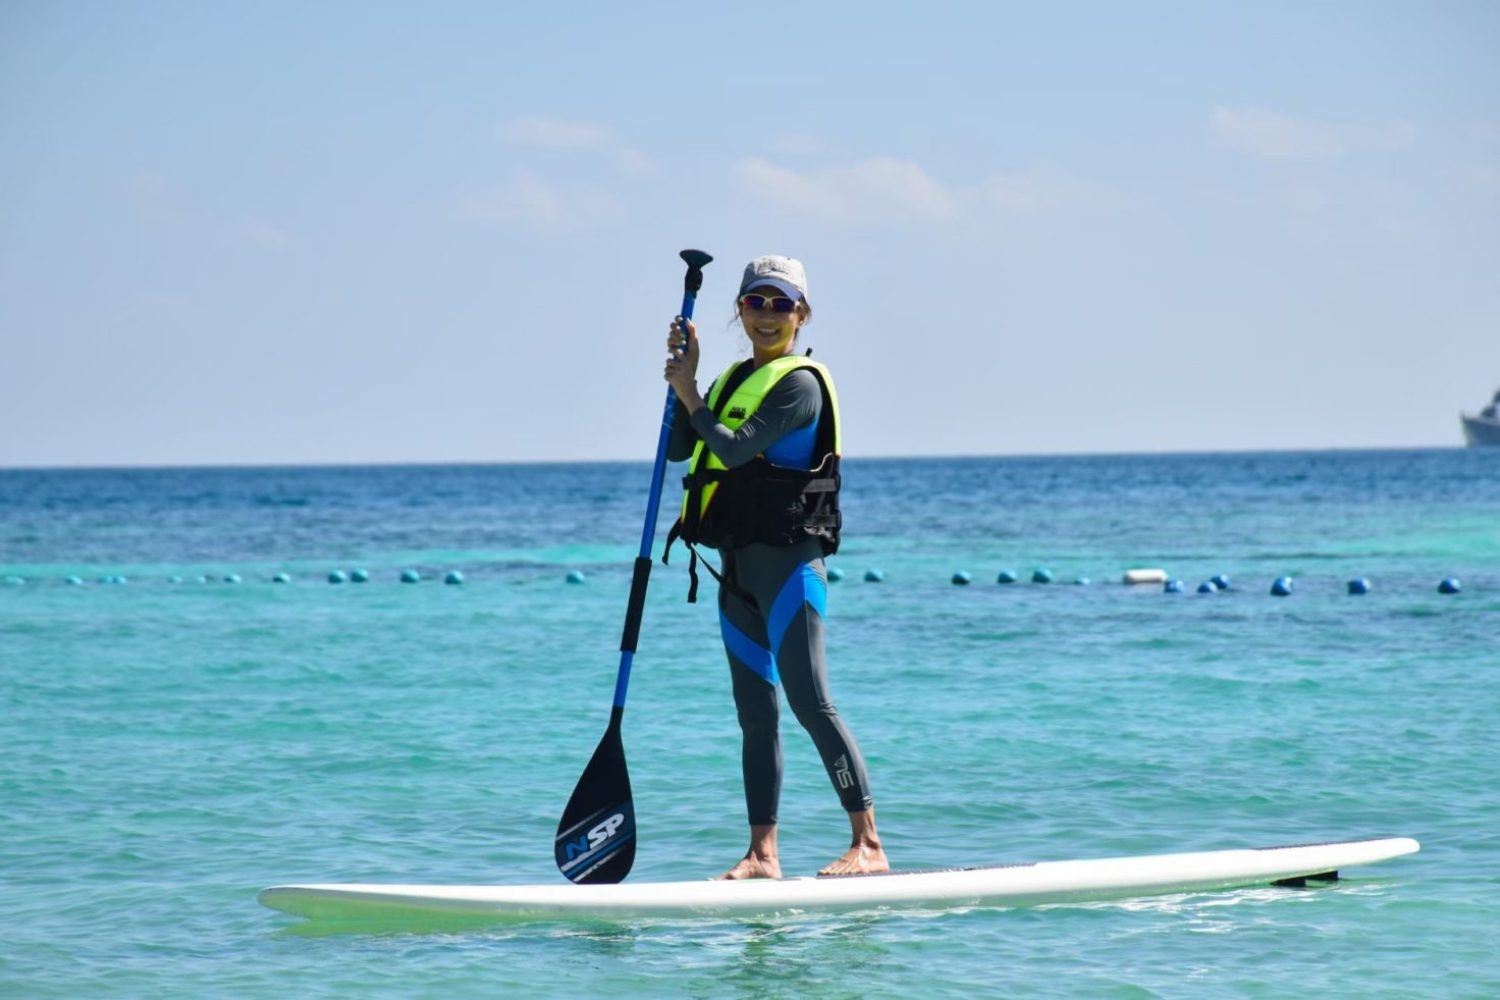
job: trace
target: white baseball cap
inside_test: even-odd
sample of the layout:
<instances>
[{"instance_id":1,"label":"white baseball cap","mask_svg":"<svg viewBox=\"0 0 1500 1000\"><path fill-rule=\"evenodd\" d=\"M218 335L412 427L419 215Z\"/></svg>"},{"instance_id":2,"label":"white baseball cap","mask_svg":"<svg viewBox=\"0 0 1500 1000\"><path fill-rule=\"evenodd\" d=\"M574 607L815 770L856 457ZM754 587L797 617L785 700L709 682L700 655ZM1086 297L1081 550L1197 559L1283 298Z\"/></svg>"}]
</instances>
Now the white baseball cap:
<instances>
[{"instance_id":1,"label":"white baseball cap","mask_svg":"<svg viewBox=\"0 0 1500 1000\"><path fill-rule=\"evenodd\" d=\"M807 281L803 263L793 258L777 255L768 255L755 258L746 266L740 288L741 296L752 288L769 285L776 288L794 299L805 299L807 294Z\"/></svg>"}]
</instances>

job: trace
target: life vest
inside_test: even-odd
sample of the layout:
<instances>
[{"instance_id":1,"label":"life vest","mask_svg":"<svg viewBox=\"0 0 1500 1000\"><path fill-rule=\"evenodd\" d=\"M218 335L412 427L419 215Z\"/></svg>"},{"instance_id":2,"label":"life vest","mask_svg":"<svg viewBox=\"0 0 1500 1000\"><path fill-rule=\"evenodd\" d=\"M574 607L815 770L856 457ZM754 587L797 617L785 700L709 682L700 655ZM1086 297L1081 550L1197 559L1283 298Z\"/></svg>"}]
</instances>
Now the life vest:
<instances>
[{"instance_id":1,"label":"life vest","mask_svg":"<svg viewBox=\"0 0 1500 1000\"><path fill-rule=\"evenodd\" d=\"M795 468L773 460L788 461L782 443L801 432L792 432L759 456L736 468L727 468L701 438L696 444L683 480L684 496L680 516L668 535L667 550L677 538L722 549L733 548L754 542L780 546L790 545L810 537L819 539L825 556L837 552L842 521L839 506L841 436L837 399L831 374L825 366L802 356L783 356L756 368L752 359L733 364L717 377L704 402L724 426L734 431L748 421L778 383L794 371L807 369L817 378L822 394L822 409L813 431L810 468Z\"/></svg>"}]
</instances>

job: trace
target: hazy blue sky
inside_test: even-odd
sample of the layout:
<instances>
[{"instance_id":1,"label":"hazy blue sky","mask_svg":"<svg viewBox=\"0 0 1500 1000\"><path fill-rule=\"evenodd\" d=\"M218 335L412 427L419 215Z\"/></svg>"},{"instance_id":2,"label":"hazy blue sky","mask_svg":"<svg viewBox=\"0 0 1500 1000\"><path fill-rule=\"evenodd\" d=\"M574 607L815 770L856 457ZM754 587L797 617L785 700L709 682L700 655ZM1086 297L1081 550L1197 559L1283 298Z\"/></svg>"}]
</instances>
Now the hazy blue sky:
<instances>
[{"instance_id":1,"label":"hazy blue sky","mask_svg":"<svg viewBox=\"0 0 1500 1000\"><path fill-rule=\"evenodd\" d=\"M838 376L850 455L982 454L1444 445L1459 443L1457 410L1478 408L1500 384L1500 2L531 4L0 0L0 465L650 459L656 439L663 333L681 295L681 247L715 253L702 300L705 381L745 347L727 321L743 261L769 251L803 258L816 314L806 340Z\"/></svg>"}]
</instances>

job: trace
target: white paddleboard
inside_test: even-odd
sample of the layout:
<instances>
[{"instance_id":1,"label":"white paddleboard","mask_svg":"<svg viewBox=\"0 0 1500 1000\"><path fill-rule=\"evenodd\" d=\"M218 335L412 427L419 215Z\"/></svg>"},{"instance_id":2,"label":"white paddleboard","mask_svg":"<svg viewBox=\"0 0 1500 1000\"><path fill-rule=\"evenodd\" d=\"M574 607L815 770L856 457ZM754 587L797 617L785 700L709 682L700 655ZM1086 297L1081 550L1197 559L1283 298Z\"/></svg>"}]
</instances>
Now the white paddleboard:
<instances>
[{"instance_id":1,"label":"white paddleboard","mask_svg":"<svg viewBox=\"0 0 1500 1000\"><path fill-rule=\"evenodd\" d=\"M1419 851L1419 844L1410 838L1388 838L1279 847L1049 862L875 875L770 880L673 882L603 885L478 885L318 884L276 886L262 890L257 899L272 909L324 922L368 923L455 919L485 922L706 917L760 917L781 914L839 912L899 907L1023 906L1094 901L1193 891L1221 890L1334 876L1338 870L1377 862Z\"/></svg>"}]
</instances>

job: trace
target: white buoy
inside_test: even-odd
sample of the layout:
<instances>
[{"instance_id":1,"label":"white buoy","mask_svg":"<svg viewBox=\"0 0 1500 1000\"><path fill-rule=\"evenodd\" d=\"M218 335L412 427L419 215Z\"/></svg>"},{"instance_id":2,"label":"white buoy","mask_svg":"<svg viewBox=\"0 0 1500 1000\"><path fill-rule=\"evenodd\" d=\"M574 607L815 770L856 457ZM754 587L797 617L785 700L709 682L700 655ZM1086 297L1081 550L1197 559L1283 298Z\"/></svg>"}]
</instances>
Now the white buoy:
<instances>
[{"instance_id":1,"label":"white buoy","mask_svg":"<svg viewBox=\"0 0 1500 1000\"><path fill-rule=\"evenodd\" d=\"M1164 569L1156 568L1139 568L1126 570L1123 575L1122 582L1128 585L1151 584L1165 584L1169 578L1167 573Z\"/></svg>"}]
</instances>

